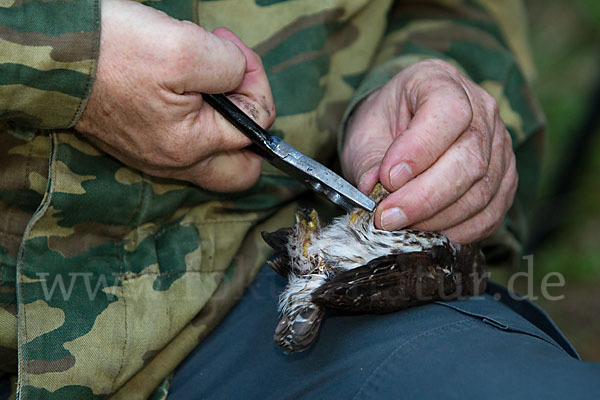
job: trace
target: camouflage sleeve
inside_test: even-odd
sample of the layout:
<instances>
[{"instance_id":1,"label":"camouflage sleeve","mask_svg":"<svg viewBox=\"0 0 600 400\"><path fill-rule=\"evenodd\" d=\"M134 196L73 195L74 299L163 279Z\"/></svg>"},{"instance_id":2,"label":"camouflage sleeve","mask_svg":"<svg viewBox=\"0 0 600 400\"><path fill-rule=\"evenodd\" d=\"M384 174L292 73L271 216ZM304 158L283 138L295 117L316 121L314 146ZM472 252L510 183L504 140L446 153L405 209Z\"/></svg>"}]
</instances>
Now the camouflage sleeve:
<instances>
[{"instance_id":1,"label":"camouflage sleeve","mask_svg":"<svg viewBox=\"0 0 600 400\"><path fill-rule=\"evenodd\" d=\"M73 126L83 110L91 88L96 65L99 44L100 16L99 0L0 0L0 120L8 121L12 132L22 137L31 136L34 130L40 128L64 128Z\"/></svg>"},{"instance_id":2,"label":"camouflage sleeve","mask_svg":"<svg viewBox=\"0 0 600 400\"><path fill-rule=\"evenodd\" d=\"M515 261L526 239L526 220L524 210L531 210L538 175L539 141L544 129L544 119L529 83L534 74L528 47L524 9L520 0L460 0L456 1L440 0L405 0L395 2L389 13L387 31L372 69L365 77L354 96L345 114L345 121L359 102L369 94L378 89L404 68L426 58L442 59L454 65L496 98L500 107L500 114L512 137L517 159L520 182L514 205L500 229L483 244L490 263Z\"/></svg>"}]
</instances>

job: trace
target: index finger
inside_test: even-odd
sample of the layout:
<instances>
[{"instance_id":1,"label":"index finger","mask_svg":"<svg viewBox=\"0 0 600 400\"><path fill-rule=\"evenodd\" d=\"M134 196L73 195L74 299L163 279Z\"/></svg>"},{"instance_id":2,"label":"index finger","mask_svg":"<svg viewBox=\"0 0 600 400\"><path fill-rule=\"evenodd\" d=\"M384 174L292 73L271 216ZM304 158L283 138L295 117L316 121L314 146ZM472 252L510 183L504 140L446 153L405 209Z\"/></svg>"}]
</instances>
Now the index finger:
<instances>
[{"instance_id":1,"label":"index finger","mask_svg":"<svg viewBox=\"0 0 600 400\"><path fill-rule=\"evenodd\" d=\"M470 130L464 134L436 161L434 165L399 189L391 194L379 204L375 214L375 224L379 229L393 230L417 223L430 218L455 202L460 198L478 181L484 177L489 168L489 155L486 148L481 146L478 135L474 131Z\"/></svg>"}]
</instances>

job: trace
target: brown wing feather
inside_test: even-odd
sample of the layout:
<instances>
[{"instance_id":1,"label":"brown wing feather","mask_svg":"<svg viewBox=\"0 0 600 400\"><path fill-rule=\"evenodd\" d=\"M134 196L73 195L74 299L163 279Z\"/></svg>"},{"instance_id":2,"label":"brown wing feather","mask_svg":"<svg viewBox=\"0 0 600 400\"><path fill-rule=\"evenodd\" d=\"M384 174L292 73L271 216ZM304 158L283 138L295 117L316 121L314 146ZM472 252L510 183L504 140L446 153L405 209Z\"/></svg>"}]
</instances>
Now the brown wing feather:
<instances>
[{"instance_id":1,"label":"brown wing feather","mask_svg":"<svg viewBox=\"0 0 600 400\"><path fill-rule=\"evenodd\" d=\"M268 260L267 259L267 264L276 272L284 278L288 278L291 271L290 266L290 262L289 258L285 255L278 255L273 258Z\"/></svg>"},{"instance_id":2,"label":"brown wing feather","mask_svg":"<svg viewBox=\"0 0 600 400\"><path fill-rule=\"evenodd\" d=\"M380 257L363 266L337 274L312 293L313 302L325 307L364 313L383 313L395 311L437 300L449 300L459 296L472 295L473 285L464 285L464 262L469 254L459 253L460 258L455 257L447 247L437 246L425 252L414 252Z\"/></svg>"},{"instance_id":3,"label":"brown wing feather","mask_svg":"<svg viewBox=\"0 0 600 400\"><path fill-rule=\"evenodd\" d=\"M307 349L316 339L318 335L321 322L323 318L324 312L322 308L314 304L308 304L307 306L299 309L287 315L283 315L275 330L274 339L275 343L284 350L286 354L303 351Z\"/></svg>"},{"instance_id":4,"label":"brown wing feather","mask_svg":"<svg viewBox=\"0 0 600 400\"><path fill-rule=\"evenodd\" d=\"M271 232L262 231L261 234L266 243L277 252L287 253L286 245L287 245L289 238L293 231L292 227L278 229L277 231Z\"/></svg>"},{"instance_id":5,"label":"brown wing feather","mask_svg":"<svg viewBox=\"0 0 600 400\"><path fill-rule=\"evenodd\" d=\"M289 257L287 255L287 248L286 248L289 238L293 231L293 228L282 228L274 232L270 232L262 231L261 234L266 243L272 248L279 253L282 253L267 261L267 264L277 273L285 278L287 278L291 270Z\"/></svg>"}]
</instances>

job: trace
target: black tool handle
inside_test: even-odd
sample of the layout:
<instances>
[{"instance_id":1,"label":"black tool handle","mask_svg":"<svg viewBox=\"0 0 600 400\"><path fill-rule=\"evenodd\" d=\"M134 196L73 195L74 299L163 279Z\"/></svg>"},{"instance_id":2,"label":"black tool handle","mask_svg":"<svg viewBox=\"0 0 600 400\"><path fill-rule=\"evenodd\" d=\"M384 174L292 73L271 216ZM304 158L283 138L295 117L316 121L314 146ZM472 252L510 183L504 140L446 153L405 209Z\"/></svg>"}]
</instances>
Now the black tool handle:
<instances>
[{"instance_id":1,"label":"black tool handle","mask_svg":"<svg viewBox=\"0 0 600 400\"><path fill-rule=\"evenodd\" d=\"M268 157L271 153L270 145L272 141L272 136L241 110L223 94L208 94L202 93L203 99L240 131L246 135L256 145L249 148L263 157ZM258 146L259 151L256 150Z\"/></svg>"},{"instance_id":2,"label":"black tool handle","mask_svg":"<svg viewBox=\"0 0 600 400\"><path fill-rule=\"evenodd\" d=\"M349 211L355 206L359 206L369 211L374 211L375 203L342 178L321 164L303 154L282 140L268 133L234 104L223 94L203 94L203 99L230 122L234 126L254 142L248 149L265 158L277 168L304 183L315 191L328 197L331 201Z\"/></svg>"}]
</instances>

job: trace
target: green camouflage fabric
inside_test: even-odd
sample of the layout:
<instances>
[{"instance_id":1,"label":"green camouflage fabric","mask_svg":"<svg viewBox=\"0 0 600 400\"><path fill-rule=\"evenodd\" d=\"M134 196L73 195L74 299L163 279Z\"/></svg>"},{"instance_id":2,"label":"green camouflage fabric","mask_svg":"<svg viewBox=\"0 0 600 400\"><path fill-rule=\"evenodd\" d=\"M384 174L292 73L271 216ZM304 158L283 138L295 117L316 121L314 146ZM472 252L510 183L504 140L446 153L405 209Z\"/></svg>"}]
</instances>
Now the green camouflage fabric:
<instances>
[{"instance_id":1,"label":"green camouflage fabric","mask_svg":"<svg viewBox=\"0 0 600 400\"><path fill-rule=\"evenodd\" d=\"M259 233L290 225L303 187L267 164L256 187L236 195L212 193L186 183L155 178L125 166L88 143L71 128L83 110L94 77L99 35L99 2L95 0L0 0L0 334L1 370L16 377L14 398L25 399L166 398L171 372L186 355L206 337L238 299L270 254ZM271 131L307 154L325 163L335 158L339 129L357 102L403 68L425 58L442 58L456 65L499 100L501 114L514 140L521 182L515 205L502 228L486 244L487 256L499 262L517 254L524 233L524 212L532 202L543 119L527 81L534 75L526 44L523 8L518 0L438 0L434 1L348 0L280 0L216 1L166 0L146 2L177 18L195 21L209 30L219 26L229 27L262 57L273 90L278 117Z\"/></svg>"},{"instance_id":2,"label":"green camouflage fabric","mask_svg":"<svg viewBox=\"0 0 600 400\"><path fill-rule=\"evenodd\" d=\"M100 13L98 0L48 1L0 0L0 119L7 121L11 130L30 139L37 128L73 127L83 111L87 98L92 86L98 50Z\"/></svg>"}]
</instances>

